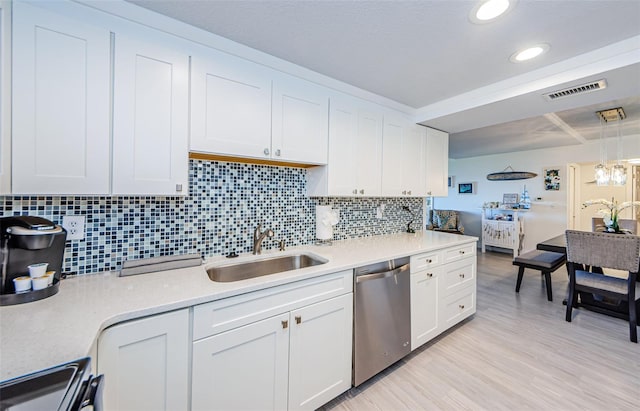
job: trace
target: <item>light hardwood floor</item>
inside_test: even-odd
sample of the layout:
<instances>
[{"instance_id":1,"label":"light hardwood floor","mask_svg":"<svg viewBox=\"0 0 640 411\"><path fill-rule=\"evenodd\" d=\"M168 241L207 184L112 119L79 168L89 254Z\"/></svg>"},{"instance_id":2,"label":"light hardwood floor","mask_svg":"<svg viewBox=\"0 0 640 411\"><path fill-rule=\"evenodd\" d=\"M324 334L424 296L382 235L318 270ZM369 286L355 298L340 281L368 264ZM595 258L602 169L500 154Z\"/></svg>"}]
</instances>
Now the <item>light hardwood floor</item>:
<instances>
[{"instance_id":1,"label":"light hardwood floor","mask_svg":"<svg viewBox=\"0 0 640 411\"><path fill-rule=\"evenodd\" d=\"M354 388L326 405L325 410L601 410L640 410L640 345L629 341L628 322L581 309L574 310L572 324L564 320L566 307L562 305L568 283L565 267L552 274L554 302L547 301L543 277L538 271L526 270L520 293L515 293L517 267L511 265L512 257L506 253L478 253L478 293L476 314L424 346L358 388Z\"/></svg>"}]
</instances>

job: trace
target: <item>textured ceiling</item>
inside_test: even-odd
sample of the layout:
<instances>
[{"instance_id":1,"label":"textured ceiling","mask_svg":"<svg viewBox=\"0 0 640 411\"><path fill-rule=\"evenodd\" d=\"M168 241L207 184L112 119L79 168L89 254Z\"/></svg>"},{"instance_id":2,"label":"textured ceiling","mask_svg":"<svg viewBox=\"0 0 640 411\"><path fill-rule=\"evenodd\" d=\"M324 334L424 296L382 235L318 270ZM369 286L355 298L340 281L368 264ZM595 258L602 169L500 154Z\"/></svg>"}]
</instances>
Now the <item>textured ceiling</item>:
<instances>
[{"instance_id":1,"label":"textured ceiling","mask_svg":"<svg viewBox=\"0 0 640 411\"><path fill-rule=\"evenodd\" d=\"M303 0L290 1L272 0L213 0L130 0L130 2L185 22L275 56L415 108L438 105L441 101L558 63L582 54L640 35L640 0L618 1L553 0L547 1L518 0L510 12L489 24L478 25L470 23L468 14L478 1L410 0L387 1ZM509 151L556 145L574 138L553 138L554 130L547 124L534 124L523 129L513 124L505 125L503 130L496 129L494 135L512 135L512 145L499 144L498 138L472 131L533 117L539 121L541 108L529 111L529 107L539 103L524 99L517 108L518 116L506 115L501 104L478 107L478 111L445 116L423 123L452 133L451 157L457 158L500 152L507 145ZM539 42L550 43L550 51L537 60L519 64L510 63L509 56L518 49ZM603 94L583 101L586 106L629 97L627 91L621 95ZM640 83L640 65L626 74L625 81ZM558 105L558 110L577 107L570 105ZM485 114L471 122L479 112ZM508 100L504 105L517 107ZM473 144L462 144L465 139Z\"/></svg>"}]
</instances>

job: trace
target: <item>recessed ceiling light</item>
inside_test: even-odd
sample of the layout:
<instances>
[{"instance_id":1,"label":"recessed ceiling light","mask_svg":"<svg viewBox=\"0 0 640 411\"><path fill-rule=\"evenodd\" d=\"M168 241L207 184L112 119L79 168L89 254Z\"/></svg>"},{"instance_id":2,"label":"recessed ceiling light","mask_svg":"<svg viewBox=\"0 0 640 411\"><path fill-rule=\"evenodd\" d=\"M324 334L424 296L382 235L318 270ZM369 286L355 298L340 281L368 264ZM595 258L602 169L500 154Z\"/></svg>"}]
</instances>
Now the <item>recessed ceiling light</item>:
<instances>
[{"instance_id":1,"label":"recessed ceiling light","mask_svg":"<svg viewBox=\"0 0 640 411\"><path fill-rule=\"evenodd\" d=\"M479 24L485 24L502 15L512 8L516 0L487 0L478 3L472 10L468 18L474 23Z\"/></svg>"},{"instance_id":2,"label":"recessed ceiling light","mask_svg":"<svg viewBox=\"0 0 640 411\"><path fill-rule=\"evenodd\" d=\"M541 55L548 51L550 47L548 44L539 44L517 52L510 56L510 61L516 63L526 61L532 59Z\"/></svg>"}]
</instances>

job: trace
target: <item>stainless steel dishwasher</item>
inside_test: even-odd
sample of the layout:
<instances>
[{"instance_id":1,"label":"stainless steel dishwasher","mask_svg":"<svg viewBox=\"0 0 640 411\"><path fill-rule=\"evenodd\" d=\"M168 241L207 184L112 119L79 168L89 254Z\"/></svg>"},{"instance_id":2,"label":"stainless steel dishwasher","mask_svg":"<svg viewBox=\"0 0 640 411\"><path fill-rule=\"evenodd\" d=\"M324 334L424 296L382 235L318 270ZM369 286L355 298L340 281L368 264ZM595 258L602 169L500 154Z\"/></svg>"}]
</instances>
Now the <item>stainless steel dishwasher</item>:
<instances>
[{"instance_id":1,"label":"stainless steel dishwasher","mask_svg":"<svg viewBox=\"0 0 640 411\"><path fill-rule=\"evenodd\" d=\"M379 263L355 269L354 344L353 379L353 385L357 386L410 353L411 349L410 342L411 335L410 318L410 280L409 257Z\"/></svg>"}]
</instances>

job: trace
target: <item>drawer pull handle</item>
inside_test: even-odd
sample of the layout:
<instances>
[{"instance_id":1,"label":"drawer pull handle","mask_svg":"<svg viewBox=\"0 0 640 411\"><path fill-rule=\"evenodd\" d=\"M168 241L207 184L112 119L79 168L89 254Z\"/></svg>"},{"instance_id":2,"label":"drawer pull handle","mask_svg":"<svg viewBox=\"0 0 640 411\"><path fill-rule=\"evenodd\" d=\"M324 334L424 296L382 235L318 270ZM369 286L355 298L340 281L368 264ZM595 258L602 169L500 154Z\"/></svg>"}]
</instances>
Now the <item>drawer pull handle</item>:
<instances>
[{"instance_id":1,"label":"drawer pull handle","mask_svg":"<svg viewBox=\"0 0 640 411\"><path fill-rule=\"evenodd\" d=\"M463 273L461 273L459 274L460 278L464 278L463 279L465 278L465 274Z\"/></svg>"},{"instance_id":2,"label":"drawer pull handle","mask_svg":"<svg viewBox=\"0 0 640 411\"><path fill-rule=\"evenodd\" d=\"M302 316L295 316L295 318L296 324L300 324L302 320L301 317Z\"/></svg>"},{"instance_id":3,"label":"drawer pull handle","mask_svg":"<svg viewBox=\"0 0 640 411\"><path fill-rule=\"evenodd\" d=\"M282 322L281 320L282 326L283 330L284 329L288 328L288 320L283 320Z\"/></svg>"},{"instance_id":4,"label":"drawer pull handle","mask_svg":"<svg viewBox=\"0 0 640 411\"><path fill-rule=\"evenodd\" d=\"M465 306L461 304L460 306L459 304L459 308L461 309L464 309L465 307Z\"/></svg>"}]
</instances>

